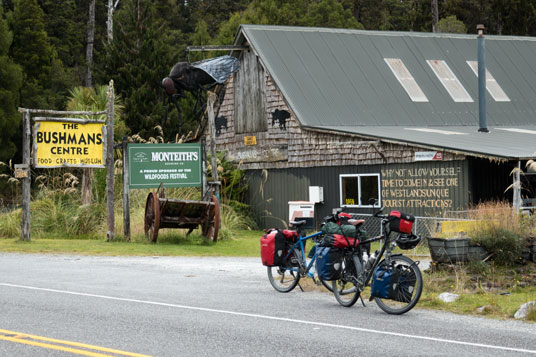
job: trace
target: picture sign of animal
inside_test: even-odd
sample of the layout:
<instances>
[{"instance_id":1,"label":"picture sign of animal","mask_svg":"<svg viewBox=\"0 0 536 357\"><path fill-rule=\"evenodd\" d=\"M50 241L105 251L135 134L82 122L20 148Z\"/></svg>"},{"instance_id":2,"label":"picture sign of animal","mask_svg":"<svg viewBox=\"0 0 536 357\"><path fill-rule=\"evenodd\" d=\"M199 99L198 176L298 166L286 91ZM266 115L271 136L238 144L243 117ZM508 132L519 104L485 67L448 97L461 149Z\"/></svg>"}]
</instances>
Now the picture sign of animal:
<instances>
[{"instance_id":1,"label":"picture sign of animal","mask_svg":"<svg viewBox=\"0 0 536 357\"><path fill-rule=\"evenodd\" d=\"M272 126L273 126L277 123L279 124L279 128L282 130L286 130L286 120L290 118L290 114L288 111L284 110L275 109L271 114L272 114Z\"/></svg>"}]
</instances>

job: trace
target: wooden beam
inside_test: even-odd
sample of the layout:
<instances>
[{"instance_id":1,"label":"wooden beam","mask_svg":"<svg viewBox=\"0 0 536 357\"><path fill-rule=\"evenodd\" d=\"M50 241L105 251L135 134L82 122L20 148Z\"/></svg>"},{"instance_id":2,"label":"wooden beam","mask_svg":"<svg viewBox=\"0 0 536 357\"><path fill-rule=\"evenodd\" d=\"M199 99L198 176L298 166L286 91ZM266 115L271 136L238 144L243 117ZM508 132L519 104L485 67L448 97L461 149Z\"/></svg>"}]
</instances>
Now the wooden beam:
<instances>
[{"instance_id":1,"label":"wooden beam","mask_svg":"<svg viewBox=\"0 0 536 357\"><path fill-rule=\"evenodd\" d=\"M48 117L35 117L34 120L36 122L60 121L77 123L81 124L94 123L106 123L106 120L94 119L69 118Z\"/></svg>"},{"instance_id":2,"label":"wooden beam","mask_svg":"<svg viewBox=\"0 0 536 357\"><path fill-rule=\"evenodd\" d=\"M129 207L130 203L129 178L129 168L128 145L127 138L125 135L122 139L122 145L123 167L123 217L124 235L126 240L130 242L130 212Z\"/></svg>"},{"instance_id":3,"label":"wooden beam","mask_svg":"<svg viewBox=\"0 0 536 357\"><path fill-rule=\"evenodd\" d=\"M29 110L25 110L23 117L23 164L27 170L27 176L21 179L22 181L22 208L21 231L21 240L30 241L30 232L31 228L30 221L30 209L31 191L30 193L31 185L31 178L30 161L31 145L30 114Z\"/></svg>"},{"instance_id":4,"label":"wooden beam","mask_svg":"<svg viewBox=\"0 0 536 357\"><path fill-rule=\"evenodd\" d=\"M219 182L218 172L216 144L216 138L215 131L216 133L215 123L214 104L217 98L216 94L210 90L208 93L208 98L207 109L210 140L211 162L212 182ZM220 189L218 184L214 186L216 196L220 201ZM212 197L207 197L208 202Z\"/></svg>"},{"instance_id":5,"label":"wooden beam","mask_svg":"<svg viewBox=\"0 0 536 357\"><path fill-rule=\"evenodd\" d=\"M107 113L107 111L92 112L88 111L62 111L50 110L36 109L32 109L20 108L19 106L18 111L22 113L27 111L31 114L52 115L102 115Z\"/></svg>"},{"instance_id":6,"label":"wooden beam","mask_svg":"<svg viewBox=\"0 0 536 357\"><path fill-rule=\"evenodd\" d=\"M106 141L105 145L107 149L106 156L106 166L107 170L106 181L107 211L107 240L110 241L115 239L114 191L114 122L114 85L113 80L110 80L107 95L107 126L106 124L107 132Z\"/></svg>"},{"instance_id":7,"label":"wooden beam","mask_svg":"<svg viewBox=\"0 0 536 357\"><path fill-rule=\"evenodd\" d=\"M517 170L515 170L513 177L513 208L515 213L518 213L522 206L521 189L520 171L521 172L522 172L521 165L521 161L518 161L517 166Z\"/></svg>"}]
</instances>

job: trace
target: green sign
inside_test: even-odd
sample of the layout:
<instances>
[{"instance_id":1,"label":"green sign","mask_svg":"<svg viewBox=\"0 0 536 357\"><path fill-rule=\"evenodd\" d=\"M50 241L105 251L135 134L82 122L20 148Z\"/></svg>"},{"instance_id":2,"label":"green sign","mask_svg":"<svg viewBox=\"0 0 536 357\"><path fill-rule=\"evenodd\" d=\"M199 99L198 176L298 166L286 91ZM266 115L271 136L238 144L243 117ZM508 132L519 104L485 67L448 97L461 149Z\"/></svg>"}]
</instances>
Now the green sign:
<instances>
[{"instance_id":1,"label":"green sign","mask_svg":"<svg viewBox=\"0 0 536 357\"><path fill-rule=\"evenodd\" d=\"M145 188L158 187L162 183L167 187L198 187L202 186L201 175L202 152L200 144L128 144L129 172L129 176L130 180L129 184L131 188Z\"/></svg>"}]
</instances>

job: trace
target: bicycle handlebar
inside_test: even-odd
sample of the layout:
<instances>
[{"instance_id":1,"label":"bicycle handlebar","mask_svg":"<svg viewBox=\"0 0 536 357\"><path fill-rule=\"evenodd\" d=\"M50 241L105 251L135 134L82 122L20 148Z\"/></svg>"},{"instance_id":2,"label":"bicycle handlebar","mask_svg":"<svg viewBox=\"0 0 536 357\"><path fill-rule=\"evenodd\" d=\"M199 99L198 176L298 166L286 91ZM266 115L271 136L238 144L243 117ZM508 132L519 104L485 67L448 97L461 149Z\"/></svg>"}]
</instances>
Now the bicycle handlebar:
<instances>
[{"instance_id":1,"label":"bicycle handlebar","mask_svg":"<svg viewBox=\"0 0 536 357\"><path fill-rule=\"evenodd\" d=\"M387 216L389 215L383 215L381 214L383 211L385 207L383 205L378 211L373 214L374 217L385 218L389 217Z\"/></svg>"}]
</instances>

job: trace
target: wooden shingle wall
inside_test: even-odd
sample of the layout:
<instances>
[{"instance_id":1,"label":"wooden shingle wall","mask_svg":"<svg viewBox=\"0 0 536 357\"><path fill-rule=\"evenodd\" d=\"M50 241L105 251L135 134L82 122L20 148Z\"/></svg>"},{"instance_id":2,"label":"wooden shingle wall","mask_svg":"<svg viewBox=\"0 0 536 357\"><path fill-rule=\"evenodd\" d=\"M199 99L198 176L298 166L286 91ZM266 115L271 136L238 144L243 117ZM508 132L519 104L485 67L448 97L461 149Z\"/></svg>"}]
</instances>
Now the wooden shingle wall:
<instances>
[{"instance_id":1,"label":"wooden shingle wall","mask_svg":"<svg viewBox=\"0 0 536 357\"><path fill-rule=\"evenodd\" d=\"M235 114L234 110L235 96L233 78L230 78L226 86L226 91L218 115L219 120L226 120L226 128L221 127L219 133L216 138L218 151L226 151L229 159L240 164L240 168L245 170L264 169L304 168L311 167L404 163L414 162L414 151L428 151L428 150L411 146L381 142L348 134L317 131L301 127L269 74L266 71L264 76L265 82L265 115L263 119L267 122L254 127L267 127L266 131L235 134ZM275 109L288 111L291 117L284 121L284 125L279 121L272 119ZM466 156L450 153L443 153L443 161L463 160ZM256 145L245 145L244 137L255 138Z\"/></svg>"}]
</instances>

